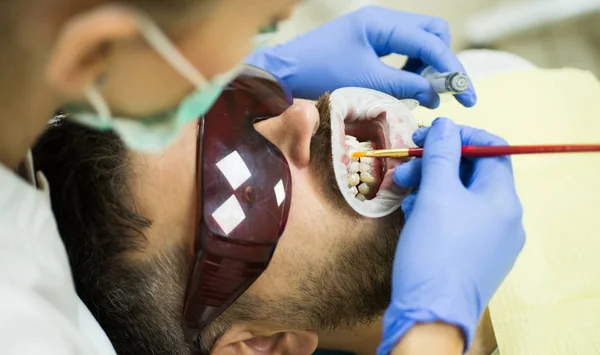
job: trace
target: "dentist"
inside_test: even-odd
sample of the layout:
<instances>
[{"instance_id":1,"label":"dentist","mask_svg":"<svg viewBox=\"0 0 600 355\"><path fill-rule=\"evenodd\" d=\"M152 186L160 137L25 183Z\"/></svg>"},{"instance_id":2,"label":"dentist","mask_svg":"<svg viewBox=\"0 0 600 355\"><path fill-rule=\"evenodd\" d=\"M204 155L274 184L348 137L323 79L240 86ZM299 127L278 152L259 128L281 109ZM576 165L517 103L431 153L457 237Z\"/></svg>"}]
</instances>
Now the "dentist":
<instances>
[{"instance_id":1,"label":"dentist","mask_svg":"<svg viewBox=\"0 0 600 355\"><path fill-rule=\"evenodd\" d=\"M3 46L0 56L0 106L2 114L0 118L0 349L2 354L101 354L81 327L77 299L65 250L61 242L47 197L43 175L33 176L31 164L26 164L29 149L44 129L49 118L58 110L67 113L69 118L93 128L115 130L131 149L152 153L160 151L178 138L180 130L185 124L202 116L237 72L238 65L253 48L255 35L288 17L297 1L289 0L180 0L165 2L146 0L124 0L118 3L107 0L5 0L0 5L0 34ZM296 96L310 98L342 86L363 86L383 91L401 98L411 97L432 108L438 104L439 98L425 80L414 73L423 66L432 65L440 71L462 70L462 66L449 48L450 38L447 23L435 18L370 7L338 19L286 44L254 53L245 61L271 71L288 83ZM411 58L403 71L387 67L378 58L391 53L405 54ZM472 106L477 99L471 89L457 98L466 106ZM484 234L487 226L481 225L479 230Z\"/></svg>"}]
</instances>

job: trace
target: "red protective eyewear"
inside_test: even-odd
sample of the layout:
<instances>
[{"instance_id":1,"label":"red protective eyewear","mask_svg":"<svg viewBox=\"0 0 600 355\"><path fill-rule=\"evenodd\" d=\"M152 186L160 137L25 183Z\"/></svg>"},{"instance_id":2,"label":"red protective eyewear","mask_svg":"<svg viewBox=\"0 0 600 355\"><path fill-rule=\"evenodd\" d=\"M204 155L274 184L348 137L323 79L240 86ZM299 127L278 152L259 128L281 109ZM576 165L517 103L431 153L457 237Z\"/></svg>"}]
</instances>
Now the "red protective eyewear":
<instances>
[{"instance_id":1,"label":"red protective eyewear","mask_svg":"<svg viewBox=\"0 0 600 355\"><path fill-rule=\"evenodd\" d=\"M291 92L279 79L256 67L246 66L240 75L226 88L206 115L198 121L197 160L197 222L195 236L196 257L189 277L183 313L183 325L187 342L196 346L201 329L213 320L237 299L261 274L267 267L287 221L291 198L291 176L287 160L279 149L254 129L255 122L281 115L292 103Z\"/></svg>"}]
</instances>

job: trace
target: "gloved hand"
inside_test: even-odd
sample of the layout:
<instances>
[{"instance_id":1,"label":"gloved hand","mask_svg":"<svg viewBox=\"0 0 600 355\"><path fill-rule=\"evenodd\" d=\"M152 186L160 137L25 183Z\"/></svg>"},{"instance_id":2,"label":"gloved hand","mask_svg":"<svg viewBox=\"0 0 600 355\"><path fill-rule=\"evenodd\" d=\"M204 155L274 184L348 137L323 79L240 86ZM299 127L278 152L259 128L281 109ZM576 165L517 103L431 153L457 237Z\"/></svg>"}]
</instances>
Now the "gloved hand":
<instances>
[{"instance_id":1,"label":"gloved hand","mask_svg":"<svg viewBox=\"0 0 600 355\"><path fill-rule=\"evenodd\" d=\"M290 87L295 97L315 100L326 92L342 87L352 86L370 88L390 94L400 99L409 98L417 99L422 105L429 107L438 107L440 98L427 80L417 74L427 65L433 65L439 72L464 71L463 67L456 56L449 47L451 39L447 22L443 19L422 15L407 13L374 6L368 6L334 20L316 29L279 46L265 48L254 53L246 59L246 63L260 67L278 76ZM382 62L379 58L393 53L402 54L411 58L403 70L391 67ZM476 103L475 91L472 86L464 93L456 96L463 105L470 107Z\"/></svg>"},{"instance_id":2,"label":"gloved hand","mask_svg":"<svg viewBox=\"0 0 600 355\"><path fill-rule=\"evenodd\" d=\"M515 188L510 157L470 159L461 159L460 145L507 145L504 140L482 130L458 126L448 119L437 119L430 128L419 129L412 137L416 144L424 147L424 157L401 165L394 170L394 182L405 187L419 186L418 190L405 200L402 207L407 219L398 243L394 262L391 304L384 315L384 335L378 354L388 354L406 332L417 323L443 322L461 327L465 336L465 350L470 344L481 314L512 267L524 244L525 234L522 222L522 208Z\"/></svg>"}]
</instances>

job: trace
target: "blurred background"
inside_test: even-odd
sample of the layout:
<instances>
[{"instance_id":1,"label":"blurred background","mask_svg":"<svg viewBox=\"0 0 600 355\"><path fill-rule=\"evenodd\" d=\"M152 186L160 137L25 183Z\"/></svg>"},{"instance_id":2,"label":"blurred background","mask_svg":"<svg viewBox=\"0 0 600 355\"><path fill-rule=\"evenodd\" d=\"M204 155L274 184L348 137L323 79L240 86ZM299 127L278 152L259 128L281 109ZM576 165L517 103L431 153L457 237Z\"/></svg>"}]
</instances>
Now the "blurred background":
<instances>
[{"instance_id":1,"label":"blurred background","mask_svg":"<svg viewBox=\"0 0 600 355\"><path fill-rule=\"evenodd\" d=\"M422 13L444 18L449 21L453 36L453 50L458 51L469 48L489 48L509 51L529 60L538 66L546 68L573 67L591 71L600 77L600 0L408 0L305 0L299 7L292 19L283 24L275 42L282 42L318 26L331 19L369 4L373 4L404 11ZM389 64L399 66L403 64L404 58L397 56L392 56L384 60Z\"/></svg>"}]
</instances>

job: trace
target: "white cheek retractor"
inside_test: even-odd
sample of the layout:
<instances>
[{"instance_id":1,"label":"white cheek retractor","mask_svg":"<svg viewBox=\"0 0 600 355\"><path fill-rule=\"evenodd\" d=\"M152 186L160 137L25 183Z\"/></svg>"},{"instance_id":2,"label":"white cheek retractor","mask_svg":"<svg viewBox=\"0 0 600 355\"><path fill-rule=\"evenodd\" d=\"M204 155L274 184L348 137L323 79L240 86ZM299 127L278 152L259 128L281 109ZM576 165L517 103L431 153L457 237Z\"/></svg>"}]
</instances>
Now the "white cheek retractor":
<instances>
[{"instance_id":1,"label":"white cheek retractor","mask_svg":"<svg viewBox=\"0 0 600 355\"><path fill-rule=\"evenodd\" d=\"M344 125L372 121L372 125L379 124L383 133L385 146L379 148L412 148L417 147L412 140L412 134L419 128L411 110L419 106L417 100L399 100L387 94L368 89L351 87L335 90L330 96L332 140L332 156L335 176L339 188L347 203L358 213L366 217L377 218L388 215L400 207L401 202L404 196L399 189L394 188L391 173L382 175L381 187L374 198L369 200L364 197L364 191L368 191L372 176L368 171L370 161L356 162L348 155L353 151L366 151L372 148L366 143L360 143L353 137L346 137Z\"/></svg>"}]
</instances>

